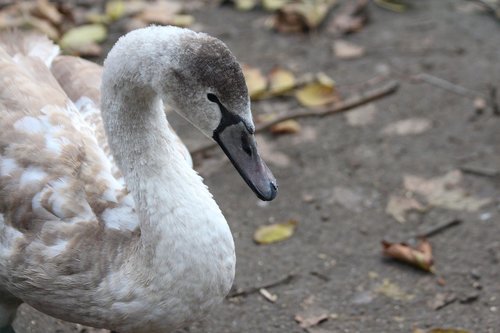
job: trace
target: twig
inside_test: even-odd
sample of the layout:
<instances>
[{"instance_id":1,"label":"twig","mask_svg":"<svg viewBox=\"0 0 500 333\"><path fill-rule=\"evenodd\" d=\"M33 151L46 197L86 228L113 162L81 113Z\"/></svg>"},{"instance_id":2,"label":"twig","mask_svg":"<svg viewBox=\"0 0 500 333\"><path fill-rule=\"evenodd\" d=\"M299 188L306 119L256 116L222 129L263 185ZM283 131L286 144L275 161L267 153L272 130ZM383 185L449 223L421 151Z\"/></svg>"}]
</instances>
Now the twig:
<instances>
[{"instance_id":1,"label":"twig","mask_svg":"<svg viewBox=\"0 0 500 333\"><path fill-rule=\"evenodd\" d=\"M494 6L486 1L482 0L469 0L476 3L477 3L483 7L484 8L498 20L500 19L500 8Z\"/></svg>"},{"instance_id":2,"label":"twig","mask_svg":"<svg viewBox=\"0 0 500 333\"><path fill-rule=\"evenodd\" d=\"M500 170L498 170L482 167L466 166L460 167L460 169L463 173L465 173L477 176L486 177L495 177L500 176Z\"/></svg>"},{"instance_id":3,"label":"twig","mask_svg":"<svg viewBox=\"0 0 500 333\"><path fill-rule=\"evenodd\" d=\"M454 219L452 220L440 223L436 225L430 227L422 232L418 233L414 238L429 238L438 234L452 227L457 226L462 223L462 220L458 219Z\"/></svg>"},{"instance_id":4,"label":"twig","mask_svg":"<svg viewBox=\"0 0 500 333\"><path fill-rule=\"evenodd\" d=\"M491 85L489 90L489 94L490 104L492 108L493 114L498 116L499 114L500 116L500 107L498 103L497 96L497 87L493 85Z\"/></svg>"},{"instance_id":5,"label":"twig","mask_svg":"<svg viewBox=\"0 0 500 333\"><path fill-rule=\"evenodd\" d=\"M251 288L240 290L236 290L232 292L229 293L227 297L230 298L240 296L247 296L247 295L259 292L260 289L267 289L278 286L278 285L289 284L296 276L292 274L290 274L276 281L258 286L254 287L249 287Z\"/></svg>"},{"instance_id":6,"label":"twig","mask_svg":"<svg viewBox=\"0 0 500 333\"><path fill-rule=\"evenodd\" d=\"M483 94L474 91L466 88L462 86L455 84L443 79L427 73L421 73L413 77L420 80L435 86L451 92L459 95L468 97L472 98L476 98L482 96Z\"/></svg>"},{"instance_id":7,"label":"twig","mask_svg":"<svg viewBox=\"0 0 500 333\"><path fill-rule=\"evenodd\" d=\"M399 81L392 80L378 87L374 88L365 92L357 93L343 101L334 104L332 108L315 110L305 110L307 111L300 110L291 112L277 117L271 121L261 124L256 126L256 133L261 132L277 124L286 120L309 117L322 117L328 115L347 111L356 107L378 99L393 93L399 88ZM191 151L192 155L198 154L216 146L216 142L211 142Z\"/></svg>"}]
</instances>

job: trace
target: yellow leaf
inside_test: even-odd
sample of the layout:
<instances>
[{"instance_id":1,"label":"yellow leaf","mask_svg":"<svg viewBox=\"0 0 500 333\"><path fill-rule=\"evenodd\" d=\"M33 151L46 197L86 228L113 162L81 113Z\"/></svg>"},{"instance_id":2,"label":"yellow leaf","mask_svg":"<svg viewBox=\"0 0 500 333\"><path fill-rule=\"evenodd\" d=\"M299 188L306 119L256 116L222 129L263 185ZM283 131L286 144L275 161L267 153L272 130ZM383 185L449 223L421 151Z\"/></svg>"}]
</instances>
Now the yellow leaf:
<instances>
[{"instance_id":1,"label":"yellow leaf","mask_svg":"<svg viewBox=\"0 0 500 333\"><path fill-rule=\"evenodd\" d=\"M59 43L62 49L71 51L72 50L79 49L86 45L101 42L106 39L107 33L106 29L103 25L99 24L89 24L70 29L63 35Z\"/></svg>"},{"instance_id":2,"label":"yellow leaf","mask_svg":"<svg viewBox=\"0 0 500 333\"><path fill-rule=\"evenodd\" d=\"M187 27L193 24L194 20L194 17L191 15L177 14L172 17L172 21L171 24L176 26L183 27Z\"/></svg>"},{"instance_id":3,"label":"yellow leaf","mask_svg":"<svg viewBox=\"0 0 500 333\"><path fill-rule=\"evenodd\" d=\"M279 123L271 127L271 132L275 134L293 134L299 132L301 128L299 123L295 120L291 119Z\"/></svg>"},{"instance_id":4,"label":"yellow leaf","mask_svg":"<svg viewBox=\"0 0 500 333\"><path fill-rule=\"evenodd\" d=\"M255 0L236 0L235 3L235 5L238 10L245 11L251 10L257 5L257 1Z\"/></svg>"},{"instance_id":5,"label":"yellow leaf","mask_svg":"<svg viewBox=\"0 0 500 333\"><path fill-rule=\"evenodd\" d=\"M242 69L250 96L253 99L258 97L266 91L268 83L266 78L263 75L260 69L252 67L247 65L243 65Z\"/></svg>"},{"instance_id":6,"label":"yellow leaf","mask_svg":"<svg viewBox=\"0 0 500 333\"><path fill-rule=\"evenodd\" d=\"M274 11L279 9L289 2L291 1L289 0L262 0L262 4L263 8L267 11Z\"/></svg>"},{"instance_id":7,"label":"yellow leaf","mask_svg":"<svg viewBox=\"0 0 500 333\"><path fill-rule=\"evenodd\" d=\"M254 241L260 244L269 244L285 240L291 237L293 234L298 222L294 220L288 220L287 222L269 225L259 227L254 234Z\"/></svg>"},{"instance_id":8,"label":"yellow leaf","mask_svg":"<svg viewBox=\"0 0 500 333\"><path fill-rule=\"evenodd\" d=\"M294 88L296 83L294 74L292 72L282 68L274 68L269 74L269 93L274 96L282 94Z\"/></svg>"},{"instance_id":9,"label":"yellow leaf","mask_svg":"<svg viewBox=\"0 0 500 333\"><path fill-rule=\"evenodd\" d=\"M125 4L123 0L114 0L106 3L106 14L109 18L110 20L115 21L119 19L125 15L126 7L125 9Z\"/></svg>"},{"instance_id":10,"label":"yellow leaf","mask_svg":"<svg viewBox=\"0 0 500 333\"><path fill-rule=\"evenodd\" d=\"M301 105L308 107L316 107L321 106L335 102L339 101L339 97L335 89L333 80L324 75L319 76L317 81L308 84L296 91L296 97Z\"/></svg>"}]
</instances>

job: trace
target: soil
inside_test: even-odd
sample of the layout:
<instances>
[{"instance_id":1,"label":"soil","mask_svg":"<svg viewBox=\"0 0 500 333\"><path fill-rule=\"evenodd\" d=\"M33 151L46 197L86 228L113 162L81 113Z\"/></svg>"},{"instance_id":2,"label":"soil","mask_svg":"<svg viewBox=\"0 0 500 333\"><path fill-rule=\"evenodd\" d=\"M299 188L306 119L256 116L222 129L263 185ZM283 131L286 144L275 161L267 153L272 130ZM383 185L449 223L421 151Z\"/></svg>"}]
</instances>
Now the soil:
<instances>
[{"instance_id":1,"label":"soil","mask_svg":"<svg viewBox=\"0 0 500 333\"><path fill-rule=\"evenodd\" d=\"M471 332L500 332L500 176L464 173L463 185L471 195L492 199L491 203L473 212L432 207L426 213L410 213L407 223L397 223L385 210L390 194L404 194L403 175L410 174L430 179L467 166L500 170L500 118L488 108L480 114L475 111L473 98L460 95L412 78L415 74L428 73L485 95L491 87L500 87L500 25L491 15L466 12L467 1L411 1L411 9L403 13L394 13L369 4L370 20L362 30L343 39L366 47L366 54L357 60L338 60L332 52L334 37L325 27L308 34L277 34L264 25L269 14L261 11L239 12L230 6L204 6L195 10L195 28L223 39L241 62L268 70L279 64L299 74L322 71L332 77L345 95L357 90L369 79L382 75L400 80L401 86L397 93L375 102L376 113L373 122L363 126L351 126L344 115L301 119L302 131L297 134L277 136L266 133L260 136L260 145L280 185L279 197L268 205L258 201L218 150L207 159L198 161L198 166L233 230L238 258L235 289L253 288L294 274L292 281L267 289L278 298L273 304L258 293L228 299L205 320L178 332L207 333L240 332L304 332L293 317L306 309L316 315L323 311L329 314L329 319L310 329L312 333L339 332L408 332L439 327L462 328ZM419 230L453 219L461 219L462 223L431 238L437 274L432 275L382 257L381 239L404 240ZM83 327L53 319L23 305L14 325L19 333L73 332L86 331ZM257 246L251 238L258 225L296 219L299 225L292 238L272 245ZM432 125L429 130L417 135L387 136L381 131L389 123L415 117L429 119ZM299 107L292 97L254 102L255 113L285 111ZM174 118L179 133L191 149L208 142L186 123ZM116 28L116 37L124 32Z\"/></svg>"}]
</instances>

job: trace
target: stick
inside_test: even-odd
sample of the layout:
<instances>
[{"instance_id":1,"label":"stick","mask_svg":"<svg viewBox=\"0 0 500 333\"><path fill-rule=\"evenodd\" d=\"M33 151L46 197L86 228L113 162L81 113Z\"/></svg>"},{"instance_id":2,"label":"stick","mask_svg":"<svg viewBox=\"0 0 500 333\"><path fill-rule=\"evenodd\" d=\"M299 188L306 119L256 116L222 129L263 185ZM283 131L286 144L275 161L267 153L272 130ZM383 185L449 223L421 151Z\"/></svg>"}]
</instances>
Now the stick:
<instances>
[{"instance_id":1,"label":"stick","mask_svg":"<svg viewBox=\"0 0 500 333\"><path fill-rule=\"evenodd\" d=\"M470 0L470 1L478 3L480 5L488 11L488 13L492 14L497 20L500 19L500 8L496 8L495 6L491 4L486 1L482 0Z\"/></svg>"},{"instance_id":2,"label":"stick","mask_svg":"<svg viewBox=\"0 0 500 333\"><path fill-rule=\"evenodd\" d=\"M474 167L464 166L459 169L464 173L465 173L477 176L486 177L496 177L500 175L500 170L496 170L487 168L479 167Z\"/></svg>"},{"instance_id":3,"label":"stick","mask_svg":"<svg viewBox=\"0 0 500 333\"><path fill-rule=\"evenodd\" d=\"M438 234L452 227L457 226L462 223L462 220L456 219L452 219L454 220L444 222L430 227L426 230L420 233L415 237L413 238L429 238Z\"/></svg>"},{"instance_id":4,"label":"stick","mask_svg":"<svg viewBox=\"0 0 500 333\"><path fill-rule=\"evenodd\" d=\"M392 80L379 87L374 88L365 92L357 93L343 101L334 104L332 108L316 110L307 110L305 111L301 110L295 111L279 116L273 120L256 126L255 132L258 133L263 131L281 122L286 120L310 117L322 117L328 115L347 111L351 109L386 96L395 92L399 86L399 81ZM211 142L191 151L191 155L199 154L216 146L216 142Z\"/></svg>"},{"instance_id":5,"label":"stick","mask_svg":"<svg viewBox=\"0 0 500 333\"><path fill-rule=\"evenodd\" d=\"M491 84L489 91L490 103L492 108L493 114L497 116L500 115L500 107L497 100L497 87L492 85Z\"/></svg>"},{"instance_id":6,"label":"stick","mask_svg":"<svg viewBox=\"0 0 500 333\"><path fill-rule=\"evenodd\" d=\"M229 293L227 297L229 298L241 296L247 296L247 295L259 292L260 289L267 289L278 286L279 285L286 284L290 283L294 278L295 280L295 275L291 274L288 275L276 281L259 286L253 287L247 288L249 289L237 290Z\"/></svg>"},{"instance_id":7,"label":"stick","mask_svg":"<svg viewBox=\"0 0 500 333\"><path fill-rule=\"evenodd\" d=\"M421 80L425 82L435 86L459 95L474 98L482 96L482 94L466 88L462 86L455 84L441 78L432 75L427 73L421 73L415 76L416 80Z\"/></svg>"}]
</instances>

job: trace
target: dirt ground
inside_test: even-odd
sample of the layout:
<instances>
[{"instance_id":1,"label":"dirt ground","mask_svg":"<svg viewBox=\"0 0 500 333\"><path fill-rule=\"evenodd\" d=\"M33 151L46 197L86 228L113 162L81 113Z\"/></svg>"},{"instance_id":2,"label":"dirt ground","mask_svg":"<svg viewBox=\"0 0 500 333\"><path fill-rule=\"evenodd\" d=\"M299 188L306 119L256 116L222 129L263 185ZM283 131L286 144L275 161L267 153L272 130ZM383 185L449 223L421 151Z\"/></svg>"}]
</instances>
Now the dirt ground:
<instances>
[{"instance_id":1,"label":"dirt ground","mask_svg":"<svg viewBox=\"0 0 500 333\"><path fill-rule=\"evenodd\" d=\"M404 13L394 13L370 4L370 21L361 31L344 38L366 48L366 55L356 60L339 60L332 53L333 36L323 30L307 35L274 33L263 25L268 14L260 11L238 12L229 6L200 8L195 11L195 29L205 31L225 41L240 61L267 70L280 64L299 74L324 71L349 93L371 78L383 75L399 80L401 85L397 93L371 104L375 109L373 121L363 126L351 126L345 114L300 120L302 131L293 135L261 135L260 144L280 185L279 197L268 205L259 202L229 164L218 151L198 166L230 224L235 238L238 261L235 288L245 289L273 282L293 273L294 279L267 290L278 297L273 304L257 293L229 299L205 320L179 332L205 333L242 332L304 332L293 317L307 309L313 314L329 313L328 320L310 329L310 333L347 332L413 332L414 328L427 329L441 327L462 328L471 332L500 332L500 118L489 109L476 115L472 99L411 78L420 73L428 73L486 95L490 86L500 87L500 25L491 16L463 11L465 1L412 1L412 8ZM406 223L399 223L385 212L391 194L404 194L403 175L413 175L429 179L466 167L496 170L496 177L464 173L462 185L471 196L492 199L489 204L471 212L434 207L423 213L411 213ZM432 275L382 257L380 240L404 240L418 231L451 219L461 219L462 223L431 238L437 273ZM15 322L18 333L75 332L86 329L49 318L23 305ZM299 226L291 239L267 246L257 246L251 238L258 225L296 219ZM432 126L423 133L412 135L384 135L384 127L397 121L415 117L429 119ZM253 103L255 112L294 109L299 106L290 97ZM175 118L180 133L191 149L207 142L189 126Z\"/></svg>"}]
</instances>

